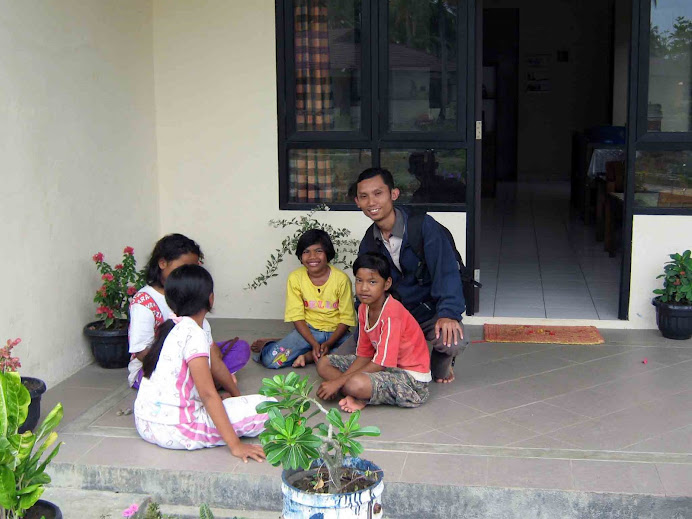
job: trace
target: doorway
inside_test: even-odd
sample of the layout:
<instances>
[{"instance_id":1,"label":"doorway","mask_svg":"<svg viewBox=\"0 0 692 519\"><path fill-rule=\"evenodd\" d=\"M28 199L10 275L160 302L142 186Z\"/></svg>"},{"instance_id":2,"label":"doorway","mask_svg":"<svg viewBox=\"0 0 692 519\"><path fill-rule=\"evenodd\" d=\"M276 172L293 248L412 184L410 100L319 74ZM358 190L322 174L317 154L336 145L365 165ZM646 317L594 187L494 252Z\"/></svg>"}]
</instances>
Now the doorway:
<instances>
[{"instance_id":1,"label":"doorway","mask_svg":"<svg viewBox=\"0 0 692 519\"><path fill-rule=\"evenodd\" d=\"M483 151L481 181L481 226L479 243L481 280L480 316L605 320L618 319L622 257L621 208L609 193L622 193L625 173L625 137L631 9L629 0L485 0L483 8Z\"/></svg>"}]
</instances>

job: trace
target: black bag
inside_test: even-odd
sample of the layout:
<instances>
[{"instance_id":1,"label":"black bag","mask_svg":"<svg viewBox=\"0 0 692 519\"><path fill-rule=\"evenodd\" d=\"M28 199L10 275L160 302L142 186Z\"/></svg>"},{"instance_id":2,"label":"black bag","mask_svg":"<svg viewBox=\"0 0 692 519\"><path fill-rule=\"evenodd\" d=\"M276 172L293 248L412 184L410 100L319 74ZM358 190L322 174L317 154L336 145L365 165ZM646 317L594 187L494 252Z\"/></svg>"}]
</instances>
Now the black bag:
<instances>
[{"instance_id":1,"label":"black bag","mask_svg":"<svg viewBox=\"0 0 692 519\"><path fill-rule=\"evenodd\" d=\"M424 245L422 229L424 219L426 215L425 211L407 208L408 219L407 224L408 241L419 260L415 276L421 286L426 276L429 278L424 252ZM437 222L440 227L452 246L458 266L461 279L464 298L467 306L467 315L472 315L473 312L469 312L469 307L473 309L474 293L474 287L482 288L482 284L474 279L473 270L465 266L462 258L456 247L454 239L450 231L443 225Z\"/></svg>"}]
</instances>

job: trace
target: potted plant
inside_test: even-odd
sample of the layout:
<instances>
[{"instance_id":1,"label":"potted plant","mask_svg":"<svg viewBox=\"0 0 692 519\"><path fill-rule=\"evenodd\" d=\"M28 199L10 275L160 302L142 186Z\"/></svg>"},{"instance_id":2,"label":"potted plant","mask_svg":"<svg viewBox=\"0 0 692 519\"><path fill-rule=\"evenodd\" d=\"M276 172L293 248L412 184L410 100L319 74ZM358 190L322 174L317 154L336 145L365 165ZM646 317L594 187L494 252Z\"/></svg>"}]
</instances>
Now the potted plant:
<instances>
[{"instance_id":1,"label":"potted plant","mask_svg":"<svg viewBox=\"0 0 692 519\"><path fill-rule=\"evenodd\" d=\"M122 517L129 517L133 519L175 519L175 517L165 514L163 514L158 503L149 499L141 507L136 504L133 504L122 512ZM204 503L200 506L199 515L199 519L214 519L214 516L208 504Z\"/></svg>"},{"instance_id":2,"label":"potted plant","mask_svg":"<svg viewBox=\"0 0 692 519\"><path fill-rule=\"evenodd\" d=\"M314 383L309 383L309 376L299 377L295 372L263 379L260 394L277 398L276 402L265 402L257 406L258 413L268 413L269 418L265 424L266 430L259 436L269 463L275 466L282 465L284 469L282 476L282 490L284 498L283 519L334 518L382 518L381 496L383 489L383 475L381 469L371 462L358 458L364 449L356 439L365 436L377 436L381 433L376 426L361 427L359 423L360 411L355 411L345 422L337 409L327 410L315 399L310 396ZM307 422L318 414L326 419L313 427ZM316 409L307 415L313 405Z\"/></svg>"},{"instance_id":3,"label":"potted plant","mask_svg":"<svg viewBox=\"0 0 692 519\"><path fill-rule=\"evenodd\" d=\"M359 241L349 238L351 231L345 228L337 228L321 222L315 217L316 213L330 210L328 206L321 203L307 213L309 214L289 219L275 219L269 220L269 225L275 228L289 229L289 233L281 240L281 246L272 253L266 263L264 272L258 276L246 286L246 290L254 290L268 283L270 279L277 276L278 267L286 255L291 256L295 253L298 240L302 234L311 229L321 229L328 233L333 243L336 252L336 256L331 263L346 270L350 269L352 263L351 258L357 256Z\"/></svg>"},{"instance_id":4,"label":"potted plant","mask_svg":"<svg viewBox=\"0 0 692 519\"><path fill-rule=\"evenodd\" d=\"M682 254L676 253L670 255L671 261L666 262L664 266L664 273L656 278L664 278L663 288L654 290L657 295L652 302L656 309L657 326L665 338L681 340L689 339L692 335L692 254L690 250L686 250Z\"/></svg>"},{"instance_id":5,"label":"potted plant","mask_svg":"<svg viewBox=\"0 0 692 519\"><path fill-rule=\"evenodd\" d=\"M90 338L93 355L100 366L106 368L122 368L127 366L130 359L127 336L128 326L128 311L131 298L144 284L143 272L137 272L133 247L124 247L122 262L112 267L104 261L104 255L100 252L96 253L92 258L95 263L103 281L102 285L97 291L93 301L98 304L96 312L97 321L88 323L84 328L84 333Z\"/></svg>"},{"instance_id":6,"label":"potted plant","mask_svg":"<svg viewBox=\"0 0 692 519\"><path fill-rule=\"evenodd\" d=\"M40 425L36 434L30 431L20 433L19 429L26 419L30 402L29 392L22 383L18 372L1 372L0 377L0 519L15 519L21 517L29 518L62 519L62 515L58 507L51 503L39 499L43 493L45 485L50 483L51 479L45 472L46 467L58 453L61 443L56 444L57 434L54 430L59 424L63 416L62 404L57 404ZM52 452L43 456L52 445Z\"/></svg>"},{"instance_id":7,"label":"potted plant","mask_svg":"<svg viewBox=\"0 0 692 519\"><path fill-rule=\"evenodd\" d=\"M26 431L34 429L38 423L40 415L40 406L42 395L46 390L46 385L44 381L40 379L31 377L21 377L21 382L28 389L30 396L30 403L27 417L19 429L20 434ZM0 372L4 373L9 372L16 372L21 366L19 358L11 355L12 349L21 342L20 338L13 339L8 339L5 347L0 349Z\"/></svg>"}]
</instances>

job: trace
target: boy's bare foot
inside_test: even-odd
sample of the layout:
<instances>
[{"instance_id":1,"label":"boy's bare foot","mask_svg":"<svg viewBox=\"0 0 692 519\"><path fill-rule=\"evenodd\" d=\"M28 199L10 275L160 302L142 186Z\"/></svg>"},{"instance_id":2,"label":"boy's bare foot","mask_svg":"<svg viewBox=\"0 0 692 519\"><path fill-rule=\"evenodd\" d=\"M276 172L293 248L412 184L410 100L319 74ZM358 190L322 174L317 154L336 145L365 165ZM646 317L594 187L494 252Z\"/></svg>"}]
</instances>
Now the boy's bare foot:
<instances>
[{"instance_id":1,"label":"boy's bare foot","mask_svg":"<svg viewBox=\"0 0 692 519\"><path fill-rule=\"evenodd\" d=\"M350 396L347 396L339 401L339 405L342 410L349 413L353 413L357 410L361 410L367 406L366 402L354 398Z\"/></svg>"},{"instance_id":2,"label":"boy's bare foot","mask_svg":"<svg viewBox=\"0 0 692 519\"><path fill-rule=\"evenodd\" d=\"M260 353L266 344L273 342L278 342L281 338L260 338L253 342L251 346L251 351L254 353Z\"/></svg>"},{"instance_id":3,"label":"boy's bare foot","mask_svg":"<svg viewBox=\"0 0 692 519\"><path fill-rule=\"evenodd\" d=\"M437 383L450 383L454 381L455 379L454 370L453 372L453 367L450 366L449 370L449 374L444 378L439 378L435 379L436 384Z\"/></svg>"},{"instance_id":4,"label":"boy's bare foot","mask_svg":"<svg viewBox=\"0 0 692 519\"><path fill-rule=\"evenodd\" d=\"M292 365L292 367L296 368L305 367L306 363L306 355L304 354L297 357Z\"/></svg>"}]
</instances>

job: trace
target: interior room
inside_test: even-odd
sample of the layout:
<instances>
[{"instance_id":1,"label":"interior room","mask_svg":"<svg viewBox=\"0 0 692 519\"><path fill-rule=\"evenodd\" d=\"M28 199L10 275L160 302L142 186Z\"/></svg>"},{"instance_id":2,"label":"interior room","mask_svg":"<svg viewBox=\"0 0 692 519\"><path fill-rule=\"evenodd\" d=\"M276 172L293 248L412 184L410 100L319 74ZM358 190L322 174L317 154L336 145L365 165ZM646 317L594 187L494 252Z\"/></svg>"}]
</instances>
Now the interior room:
<instances>
[{"instance_id":1,"label":"interior room","mask_svg":"<svg viewBox=\"0 0 692 519\"><path fill-rule=\"evenodd\" d=\"M631 19L630 2L623 0L488 0L484 2L483 43L483 115L481 233L479 240L481 283L479 316L604 320L617 320L620 294L622 203L608 193L623 193L628 61Z\"/></svg>"}]
</instances>

